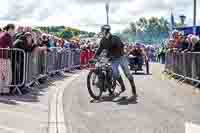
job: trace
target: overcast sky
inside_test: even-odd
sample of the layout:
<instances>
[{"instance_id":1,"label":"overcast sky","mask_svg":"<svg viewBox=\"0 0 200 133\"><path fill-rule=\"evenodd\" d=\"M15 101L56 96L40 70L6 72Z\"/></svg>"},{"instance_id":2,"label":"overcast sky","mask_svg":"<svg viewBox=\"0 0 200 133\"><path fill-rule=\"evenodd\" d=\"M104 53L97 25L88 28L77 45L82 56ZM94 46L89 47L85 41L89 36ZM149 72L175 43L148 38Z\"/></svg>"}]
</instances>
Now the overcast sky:
<instances>
[{"instance_id":1,"label":"overcast sky","mask_svg":"<svg viewBox=\"0 0 200 133\"><path fill-rule=\"evenodd\" d=\"M100 26L106 23L106 19L105 4L106 0L2 0L0 6L0 24L5 24L9 22L13 22L17 24L26 25L62 25L76 27L84 30L88 30L98 32ZM192 23L193 9L192 11L193 5L192 0L110 0L110 21L112 28L114 32L125 28L130 21L134 21L142 16L146 17L157 16L163 16L168 19L170 19L170 9L172 8L177 19L180 14L185 14L187 17L187 22L190 26ZM200 10L200 1L197 0L198 4L198 8L197 14ZM200 22L200 17L198 17L198 22Z\"/></svg>"}]
</instances>

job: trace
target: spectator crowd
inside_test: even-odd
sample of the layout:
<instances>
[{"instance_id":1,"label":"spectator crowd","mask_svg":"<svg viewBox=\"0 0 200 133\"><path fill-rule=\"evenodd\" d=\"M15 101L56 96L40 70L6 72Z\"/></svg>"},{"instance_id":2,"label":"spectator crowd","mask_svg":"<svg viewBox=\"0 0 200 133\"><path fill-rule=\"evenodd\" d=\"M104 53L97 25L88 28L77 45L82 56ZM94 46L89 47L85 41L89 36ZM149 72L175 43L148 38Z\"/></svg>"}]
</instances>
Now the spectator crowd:
<instances>
[{"instance_id":1,"label":"spectator crowd","mask_svg":"<svg viewBox=\"0 0 200 133\"><path fill-rule=\"evenodd\" d=\"M93 56L94 55L97 44L91 41L81 40L77 38L69 40L66 40L62 38L60 38L50 34L44 33L37 29L32 29L31 27L27 27L19 26L17 27L13 24L9 24L4 27L5 28L0 29L0 93L11 93L13 89L13 87L8 87L8 85L18 84L24 78L16 79L16 77L23 77L23 70L20 71L20 75L16 76L17 72L16 71L17 67L20 67L20 69L26 69L23 67L24 63L23 61L25 57L21 56L19 61L16 57L16 53L12 52L12 59L9 55L7 50L6 52L5 49L15 49L22 50L26 53L30 53L34 55L38 55L40 53L46 54L51 51L56 49L57 50L61 50L68 49L72 50L81 49L80 57L81 65L82 68L87 67L88 62ZM19 56L18 54L17 52L17 56Z\"/></svg>"},{"instance_id":2,"label":"spectator crowd","mask_svg":"<svg viewBox=\"0 0 200 133\"><path fill-rule=\"evenodd\" d=\"M200 52L200 38L198 36L191 34L190 34L186 36L180 32L176 31L175 30L172 34L172 38L168 40L170 41L168 42L167 46L167 50L170 51L185 52Z\"/></svg>"},{"instance_id":3,"label":"spectator crowd","mask_svg":"<svg viewBox=\"0 0 200 133\"><path fill-rule=\"evenodd\" d=\"M0 30L0 93L9 92L10 94L13 90L13 86L8 88L9 85L15 85L21 83L24 77L23 69L25 71L24 64L24 57L18 53L12 52L11 59L9 55L5 50L6 49L14 50L15 49L24 51L26 53L30 53L34 55L37 55L41 53L45 55L49 52L57 50L58 51L68 49L72 51L77 49L81 51L80 54L80 67L85 68L89 66L89 60L93 58L95 51L98 47L97 43L93 41L81 40L79 38L75 38L70 40L66 40L58 37L51 34L44 33L38 29L34 29L30 27L26 27L20 26L16 27L12 24L8 24L8 25L1 29ZM174 30L172 36L164 47L159 47L155 45L147 45L138 43L132 44L134 43L124 43L125 45L124 50L127 55L140 56L145 56L150 61L160 61L165 62L165 54L167 51L180 52L200 52L200 37L193 35L189 35L185 36L180 32ZM20 61L16 57L16 53L19 58L20 55ZM20 69L20 73L15 71Z\"/></svg>"}]
</instances>

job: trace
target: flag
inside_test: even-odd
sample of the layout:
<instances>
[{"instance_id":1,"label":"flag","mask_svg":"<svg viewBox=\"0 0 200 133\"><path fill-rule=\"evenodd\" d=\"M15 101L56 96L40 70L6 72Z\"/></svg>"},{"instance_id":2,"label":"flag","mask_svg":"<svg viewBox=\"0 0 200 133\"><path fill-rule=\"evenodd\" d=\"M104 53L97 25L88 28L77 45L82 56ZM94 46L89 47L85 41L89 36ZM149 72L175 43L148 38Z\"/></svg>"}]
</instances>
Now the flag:
<instances>
[{"instance_id":1,"label":"flag","mask_svg":"<svg viewBox=\"0 0 200 133\"><path fill-rule=\"evenodd\" d=\"M173 13L171 11L171 25L172 31L175 27L175 22Z\"/></svg>"}]
</instances>

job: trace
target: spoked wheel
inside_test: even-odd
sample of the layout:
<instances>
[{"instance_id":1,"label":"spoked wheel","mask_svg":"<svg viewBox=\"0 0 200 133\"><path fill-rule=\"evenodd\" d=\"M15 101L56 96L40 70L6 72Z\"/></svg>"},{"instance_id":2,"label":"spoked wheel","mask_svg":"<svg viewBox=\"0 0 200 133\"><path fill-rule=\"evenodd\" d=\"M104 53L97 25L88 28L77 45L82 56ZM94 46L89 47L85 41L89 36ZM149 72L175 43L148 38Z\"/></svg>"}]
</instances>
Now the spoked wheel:
<instances>
[{"instance_id":1,"label":"spoked wheel","mask_svg":"<svg viewBox=\"0 0 200 133\"><path fill-rule=\"evenodd\" d=\"M103 92L102 86L103 88L102 82L100 82L100 80L98 76L99 75L97 75L95 70L91 70L88 75L87 80L87 85L88 91L91 97L96 100L99 100Z\"/></svg>"}]
</instances>

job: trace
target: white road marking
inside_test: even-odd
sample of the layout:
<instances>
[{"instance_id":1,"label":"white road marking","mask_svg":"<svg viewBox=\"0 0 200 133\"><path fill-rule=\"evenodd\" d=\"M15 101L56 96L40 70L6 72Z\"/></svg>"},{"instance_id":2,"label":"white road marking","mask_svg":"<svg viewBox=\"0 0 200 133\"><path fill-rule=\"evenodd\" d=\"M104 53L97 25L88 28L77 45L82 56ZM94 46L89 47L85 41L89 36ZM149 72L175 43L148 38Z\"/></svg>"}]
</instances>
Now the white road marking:
<instances>
[{"instance_id":1,"label":"white road marking","mask_svg":"<svg viewBox=\"0 0 200 133\"><path fill-rule=\"evenodd\" d=\"M190 122L186 122L185 125L185 133L200 133L200 125L194 124Z\"/></svg>"},{"instance_id":2,"label":"white road marking","mask_svg":"<svg viewBox=\"0 0 200 133\"><path fill-rule=\"evenodd\" d=\"M49 113L50 111L49 118L48 133L56 133L57 132L56 123L56 97L57 91L56 93L54 89L54 92L52 88L52 93L50 94L52 94L51 98L52 100L50 102Z\"/></svg>"},{"instance_id":3,"label":"white road marking","mask_svg":"<svg viewBox=\"0 0 200 133\"><path fill-rule=\"evenodd\" d=\"M0 125L0 132L2 133L2 131L5 131L13 133L26 133L23 131L15 128L5 127L7 126Z\"/></svg>"},{"instance_id":4,"label":"white road marking","mask_svg":"<svg viewBox=\"0 0 200 133\"><path fill-rule=\"evenodd\" d=\"M53 92L53 97L51 98L50 107L50 114L49 118L50 116L49 123L50 123L49 126L49 133L66 133L67 129L66 131L66 124L64 119L64 115L63 100L63 96L65 88L75 79L81 74L77 74L75 75L74 75L70 78L66 79L63 83L63 81L57 85L60 87L53 91L52 94Z\"/></svg>"},{"instance_id":5,"label":"white road marking","mask_svg":"<svg viewBox=\"0 0 200 133\"><path fill-rule=\"evenodd\" d=\"M95 115L95 113L93 112L85 112L83 113L89 117L91 117Z\"/></svg>"}]
</instances>

